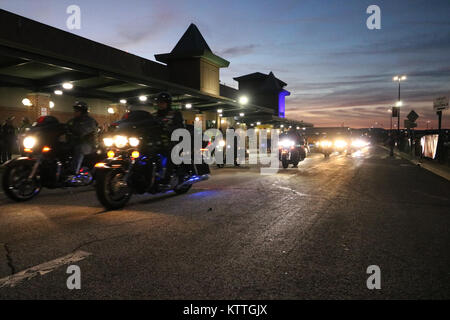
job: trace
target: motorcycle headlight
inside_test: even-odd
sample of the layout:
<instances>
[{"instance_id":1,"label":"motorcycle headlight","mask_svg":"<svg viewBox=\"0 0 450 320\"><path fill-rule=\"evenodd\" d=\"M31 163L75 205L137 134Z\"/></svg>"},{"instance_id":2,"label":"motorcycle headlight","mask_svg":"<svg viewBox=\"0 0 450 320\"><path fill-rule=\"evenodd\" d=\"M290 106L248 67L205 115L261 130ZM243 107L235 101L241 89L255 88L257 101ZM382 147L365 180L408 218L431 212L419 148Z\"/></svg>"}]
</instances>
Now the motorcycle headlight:
<instances>
[{"instance_id":1,"label":"motorcycle headlight","mask_svg":"<svg viewBox=\"0 0 450 320\"><path fill-rule=\"evenodd\" d=\"M114 143L117 148L121 148L125 147L128 143L128 141L127 137L123 136L115 136L114 139Z\"/></svg>"},{"instance_id":2,"label":"motorcycle headlight","mask_svg":"<svg viewBox=\"0 0 450 320\"><path fill-rule=\"evenodd\" d=\"M294 144L294 141L287 139L283 140L280 143L281 146L287 148L293 146L294 146L295 142Z\"/></svg>"},{"instance_id":3,"label":"motorcycle headlight","mask_svg":"<svg viewBox=\"0 0 450 320\"><path fill-rule=\"evenodd\" d=\"M23 139L23 144L24 148L28 149L32 149L35 145L37 141L36 138L28 136L29 137L25 137L24 141Z\"/></svg>"},{"instance_id":4,"label":"motorcycle headlight","mask_svg":"<svg viewBox=\"0 0 450 320\"><path fill-rule=\"evenodd\" d=\"M330 141L325 140L320 142L321 147L330 147L332 146L332 142Z\"/></svg>"},{"instance_id":5,"label":"motorcycle headlight","mask_svg":"<svg viewBox=\"0 0 450 320\"><path fill-rule=\"evenodd\" d=\"M103 142L106 147L110 147L112 146L114 142L112 138L105 138L104 137Z\"/></svg>"},{"instance_id":6,"label":"motorcycle headlight","mask_svg":"<svg viewBox=\"0 0 450 320\"><path fill-rule=\"evenodd\" d=\"M357 139L352 142L352 146L359 148L361 148L367 145L368 145L368 143L361 139Z\"/></svg>"},{"instance_id":7,"label":"motorcycle headlight","mask_svg":"<svg viewBox=\"0 0 450 320\"><path fill-rule=\"evenodd\" d=\"M347 146L347 142L344 140L336 140L335 143L335 147L339 148L343 148Z\"/></svg>"},{"instance_id":8,"label":"motorcycle headlight","mask_svg":"<svg viewBox=\"0 0 450 320\"><path fill-rule=\"evenodd\" d=\"M134 137L132 137L128 139L128 141L130 145L130 146L135 147L137 147L138 146L140 142L138 138Z\"/></svg>"}]
</instances>

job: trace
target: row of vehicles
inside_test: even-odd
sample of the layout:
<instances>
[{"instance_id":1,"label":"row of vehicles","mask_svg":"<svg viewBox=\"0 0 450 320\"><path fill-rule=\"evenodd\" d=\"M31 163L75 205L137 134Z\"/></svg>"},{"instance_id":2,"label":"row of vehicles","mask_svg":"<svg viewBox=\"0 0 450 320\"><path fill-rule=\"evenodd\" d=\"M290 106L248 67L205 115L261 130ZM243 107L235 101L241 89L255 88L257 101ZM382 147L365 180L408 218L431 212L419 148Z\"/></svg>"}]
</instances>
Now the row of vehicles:
<instances>
[{"instance_id":1,"label":"row of vehicles","mask_svg":"<svg viewBox=\"0 0 450 320\"><path fill-rule=\"evenodd\" d=\"M139 110L131 112L123 119L113 124L103 138L103 142L95 152L85 157L76 179L70 179L72 158L70 136L67 126L51 116L40 117L23 138L22 156L14 159L4 164L5 169L2 179L3 190L8 197L16 201L24 201L34 198L44 187L49 189L86 186L95 183L97 198L106 209L118 209L124 207L133 194L152 194L163 193L171 190L179 194L186 193L194 183L208 179L210 172L208 164L181 164L174 167L170 167L167 153L161 152L163 143L161 133L163 129L160 122L148 112ZM293 164L294 168L307 157L309 147L304 137L289 133L279 136L279 159L284 169ZM315 145L316 151L323 153L327 157L333 152L352 152L368 145L367 141L359 139L318 140ZM223 162L216 165L220 168L225 165L226 149L233 147L224 141L218 141L218 148L222 148ZM216 149L209 148L210 144L201 149L213 156ZM239 166L237 159L237 143L234 143L234 165ZM188 125L192 137L194 128ZM191 158L193 161L194 153L191 149Z\"/></svg>"},{"instance_id":2,"label":"row of vehicles","mask_svg":"<svg viewBox=\"0 0 450 320\"><path fill-rule=\"evenodd\" d=\"M162 130L161 125L151 114L145 111L133 111L127 118L115 123L104 137L102 146L94 153L85 157L76 179L70 180L72 155L68 135L67 127L52 116L40 117L22 140L23 147L22 156L14 159L4 164L5 169L2 179L3 190L8 197L16 201L24 201L34 198L44 187L48 189L87 186L95 183L97 197L104 207L108 209L118 209L124 207L133 194L140 194L147 193L154 194L166 192L172 190L179 194L187 192L194 183L208 179L210 171L207 164L192 165L182 164L171 168L171 172L166 174L169 159L161 152L162 138L161 134Z\"/></svg>"},{"instance_id":3,"label":"row of vehicles","mask_svg":"<svg viewBox=\"0 0 450 320\"><path fill-rule=\"evenodd\" d=\"M371 144L367 139L360 137L356 138L348 137L346 138L340 138L333 140L324 138L319 140L315 143L314 147L317 152L322 153L325 157L329 157L333 152L352 154L354 152L358 151L363 148Z\"/></svg>"}]
</instances>

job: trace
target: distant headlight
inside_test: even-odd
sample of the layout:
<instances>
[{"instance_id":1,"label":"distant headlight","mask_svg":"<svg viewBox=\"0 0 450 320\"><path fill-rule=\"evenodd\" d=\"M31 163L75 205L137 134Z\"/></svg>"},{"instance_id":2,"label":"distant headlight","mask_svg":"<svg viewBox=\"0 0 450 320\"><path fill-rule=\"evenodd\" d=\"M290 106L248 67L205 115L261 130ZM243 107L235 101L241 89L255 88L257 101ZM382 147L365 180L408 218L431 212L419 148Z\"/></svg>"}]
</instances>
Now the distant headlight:
<instances>
[{"instance_id":1,"label":"distant headlight","mask_svg":"<svg viewBox=\"0 0 450 320\"><path fill-rule=\"evenodd\" d=\"M32 149L35 145L37 141L36 138L28 136L29 137L25 137L24 141L23 139L23 144L24 148L28 149Z\"/></svg>"},{"instance_id":2,"label":"distant headlight","mask_svg":"<svg viewBox=\"0 0 450 320\"><path fill-rule=\"evenodd\" d=\"M336 148L345 148L347 146L347 142L344 140L336 140L334 144Z\"/></svg>"},{"instance_id":3,"label":"distant headlight","mask_svg":"<svg viewBox=\"0 0 450 320\"><path fill-rule=\"evenodd\" d=\"M320 142L320 146L323 147L330 147L332 146L332 142L327 140L324 140Z\"/></svg>"},{"instance_id":4,"label":"distant headlight","mask_svg":"<svg viewBox=\"0 0 450 320\"><path fill-rule=\"evenodd\" d=\"M281 140L279 144L283 147L286 148L288 148L295 145L295 142L294 141L289 139L284 139L286 140Z\"/></svg>"},{"instance_id":5,"label":"distant headlight","mask_svg":"<svg viewBox=\"0 0 450 320\"><path fill-rule=\"evenodd\" d=\"M112 146L114 142L112 138L104 138L103 140L104 144L106 147L110 147Z\"/></svg>"},{"instance_id":6,"label":"distant headlight","mask_svg":"<svg viewBox=\"0 0 450 320\"><path fill-rule=\"evenodd\" d=\"M121 148L125 147L128 143L128 141L127 137L123 136L115 136L114 139L114 143L117 148Z\"/></svg>"},{"instance_id":7,"label":"distant headlight","mask_svg":"<svg viewBox=\"0 0 450 320\"><path fill-rule=\"evenodd\" d=\"M128 141L130 145L130 146L135 147L137 147L138 146L140 142L138 138L132 137L128 139Z\"/></svg>"},{"instance_id":8,"label":"distant headlight","mask_svg":"<svg viewBox=\"0 0 450 320\"><path fill-rule=\"evenodd\" d=\"M368 145L369 144L365 141L361 139L357 139L353 141L352 144L353 147L361 148Z\"/></svg>"}]
</instances>

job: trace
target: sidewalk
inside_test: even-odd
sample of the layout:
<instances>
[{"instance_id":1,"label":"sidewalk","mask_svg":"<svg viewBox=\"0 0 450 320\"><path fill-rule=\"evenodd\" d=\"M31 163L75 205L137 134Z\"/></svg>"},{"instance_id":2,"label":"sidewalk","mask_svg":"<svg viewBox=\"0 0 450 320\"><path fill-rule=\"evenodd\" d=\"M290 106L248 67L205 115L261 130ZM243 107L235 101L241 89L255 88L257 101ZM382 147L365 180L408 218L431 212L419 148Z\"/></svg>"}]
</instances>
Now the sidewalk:
<instances>
[{"instance_id":1,"label":"sidewalk","mask_svg":"<svg viewBox=\"0 0 450 320\"><path fill-rule=\"evenodd\" d=\"M424 158L425 159L418 159L414 157L413 157L409 154L402 152L396 149L394 149L394 154L403 158L409 161L414 164L419 166L429 171L446 179L450 181L450 167L437 163L433 160ZM389 152L391 150L390 149L382 145L380 145L381 147Z\"/></svg>"}]
</instances>

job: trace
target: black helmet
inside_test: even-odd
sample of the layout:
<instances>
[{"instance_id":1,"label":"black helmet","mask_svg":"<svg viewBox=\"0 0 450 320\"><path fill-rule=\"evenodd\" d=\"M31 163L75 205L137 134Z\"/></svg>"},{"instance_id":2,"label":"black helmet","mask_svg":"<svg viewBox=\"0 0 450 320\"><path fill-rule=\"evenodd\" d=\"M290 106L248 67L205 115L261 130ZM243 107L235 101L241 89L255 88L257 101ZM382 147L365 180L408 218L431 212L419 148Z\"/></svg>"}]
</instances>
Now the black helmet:
<instances>
[{"instance_id":1,"label":"black helmet","mask_svg":"<svg viewBox=\"0 0 450 320\"><path fill-rule=\"evenodd\" d=\"M167 92L160 92L155 99L156 102L165 102L169 105L171 105L172 101L172 96Z\"/></svg>"},{"instance_id":2,"label":"black helmet","mask_svg":"<svg viewBox=\"0 0 450 320\"><path fill-rule=\"evenodd\" d=\"M73 106L74 111L78 111L83 113L87 113L88 111L88 105L84 102L80 101L76 101L74 105Z\"/></svg>"}]
</instances>

